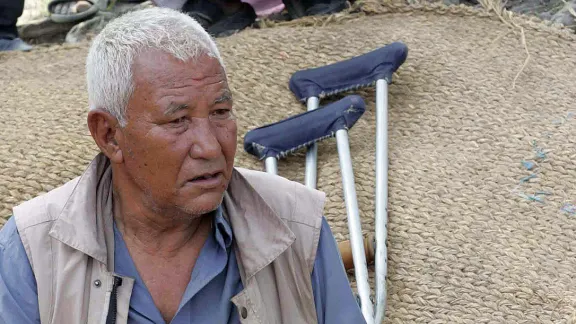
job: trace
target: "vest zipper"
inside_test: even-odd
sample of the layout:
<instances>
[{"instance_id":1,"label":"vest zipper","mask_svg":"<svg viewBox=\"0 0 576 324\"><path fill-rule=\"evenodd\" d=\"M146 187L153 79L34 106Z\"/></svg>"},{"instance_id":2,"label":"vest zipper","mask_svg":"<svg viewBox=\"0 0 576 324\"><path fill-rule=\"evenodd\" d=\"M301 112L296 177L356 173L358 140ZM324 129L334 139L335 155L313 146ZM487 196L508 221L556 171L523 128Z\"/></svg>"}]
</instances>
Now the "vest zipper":
<instances>
[{"instance_id":1,"label":"vest zipper","mask_svg":"<svg viewBox=\"0 0 576 324\"><path fill-rule=\"evenodd\" d=\"M110 300L106 322L106 324L116 324L117 310L117 288L122 285L122 278L114 276L114 279Z\"/></svg>"}]
</instances>

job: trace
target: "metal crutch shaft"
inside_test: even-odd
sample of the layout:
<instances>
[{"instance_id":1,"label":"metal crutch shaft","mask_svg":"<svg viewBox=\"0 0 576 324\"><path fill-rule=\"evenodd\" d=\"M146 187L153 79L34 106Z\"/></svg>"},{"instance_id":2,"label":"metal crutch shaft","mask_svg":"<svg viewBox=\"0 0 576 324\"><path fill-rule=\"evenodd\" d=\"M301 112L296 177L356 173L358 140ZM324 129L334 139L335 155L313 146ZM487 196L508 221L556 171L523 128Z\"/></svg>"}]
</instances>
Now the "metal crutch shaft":
<instances>
[{"instance_id":1,"label":"metal crutch shaft","mask_svg":"<svg viewBox=\"0 0 576 324\"><path fill-rule=\"evenodd\" d=\"M376 255L375 254L376 304L375 322L380 323L383 321L386 308L386 286L387 264L387 232L388 212L387 208L388 202L388 88L387 80L381 79L376 82L376 175L375 204L376 208L375 213Z\"/></svg>"},{"instance_id":2,"label":"metal crutch shaft","mask_svg":"<svg viewBox=\"0 0 576 324\"><path fill-rule=\"evenodd\" d=\"M306 154L305 179L305 185L310 188L316 188L317 182L317 143L313 143L309 148ZM315 97L309 97L307 100L307 110L309 111L317 109L319 105L319 98Z\"/></svg>"},{"instance_id":3,"label":"metal crutch shaft","mask_svg":"<svg viewBox=\"0 0 576 324\"><path fill-rule=\"evenodd\" d=\"M348 133L346 129L339 129L336 133L337 144L345 202L347 212L349 232L353 255L354 266L358 292L360 299L362 312L367 324L373 324L374 316L372 303L370 299L370 289L368 281L368 273L363 241L358 205L355 187L353 170L348 137Z\"/></svg>"},{"instance_id":4,"label":"metal crutch shaft","mask_svg":"<svg viewBox=\"0 0 576 324\"><path fill-rule=\"evenodd\" d=\"M267 173L270 173L276 175L278 174L277 163L277 159L274 157L267 157L265 160L265 168Z\"/></svg>"}]
</instances>

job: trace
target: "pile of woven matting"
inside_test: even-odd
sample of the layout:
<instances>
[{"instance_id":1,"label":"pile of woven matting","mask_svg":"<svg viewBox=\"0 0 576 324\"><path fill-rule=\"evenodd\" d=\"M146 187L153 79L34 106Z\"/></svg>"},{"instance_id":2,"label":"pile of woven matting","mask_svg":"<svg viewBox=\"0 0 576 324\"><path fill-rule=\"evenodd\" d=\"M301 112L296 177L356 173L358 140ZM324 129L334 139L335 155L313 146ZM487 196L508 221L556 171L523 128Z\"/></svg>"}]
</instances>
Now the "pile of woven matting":
<instances>
[{"instance_id":1,"label":"pile of woven matting","mask_svg":"<svg viewBox=\"0 0 576 324\"><path fill-rule=\"evenodd\" d=\"M576 207L576 149L576 105L576 35L525 17L513 17L502 11L424 4L407 6L388 3L365 2L356 5L354 12L323 18L312 18L245 31L218 41L226 61L239 119L237 166L262 169L262 163L241 150L243 137L248 130L307 110L288 90L288 79L294 71L340 61L398 40L409 47L408 59L395 76L390 88L389 136L390 140L389 257L387 323L574 323L576 316ZM89 44L45 47L26 54L3 54L0 62L0 225L10 216L12 206L58 186L81 173L96 151L86 126L87 98L84 77L85 57ZM368 104L367 111L349 134L364 231L373 232L375 136L374 91L359 92ZM337 239L344 240L348 234L336 146L334 139L319 144L319 188L327 193L329 199L325 212ZM302 152L280 163L279 174L303 183L305 158ZM523 161L535 163L529 171Z\"/></svg>"}]
</instances>

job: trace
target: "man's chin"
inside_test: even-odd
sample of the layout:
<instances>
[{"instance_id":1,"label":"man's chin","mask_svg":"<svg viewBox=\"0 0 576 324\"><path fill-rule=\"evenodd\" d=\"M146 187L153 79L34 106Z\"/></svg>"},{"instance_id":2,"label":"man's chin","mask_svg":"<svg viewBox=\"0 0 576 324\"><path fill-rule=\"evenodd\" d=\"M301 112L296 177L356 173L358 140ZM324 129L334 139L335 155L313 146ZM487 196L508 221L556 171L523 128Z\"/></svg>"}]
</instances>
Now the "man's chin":
<instances>
[{"instance_id":1,"label":"man's chin","mask_svg":"<svg viewBox=\"0 0 576 324\"><path fill-rule=\"evenodd\" d=\"M188 200L184 203L180 209L184 211L186 214L193 215L201 215L209 213L215 210L219 207L222 202L223 198L223 193L217 193L207 193L193 199Z\"/></svg>"}]
</instances>

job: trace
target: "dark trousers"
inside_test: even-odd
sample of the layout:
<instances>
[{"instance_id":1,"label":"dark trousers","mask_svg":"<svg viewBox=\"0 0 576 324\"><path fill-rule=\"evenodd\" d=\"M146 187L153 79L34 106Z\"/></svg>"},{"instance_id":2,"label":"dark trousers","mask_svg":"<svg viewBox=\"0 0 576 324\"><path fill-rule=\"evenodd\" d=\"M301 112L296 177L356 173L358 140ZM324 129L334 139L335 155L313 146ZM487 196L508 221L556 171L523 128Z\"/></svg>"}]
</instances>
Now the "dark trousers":
<instances>
[{"instance_id":1,"label":"dark trousers","mask_svg":"<svg viewBox=\"0 0 576 324\"><path fill-rule=\"evenodd\" d=\"M5 38L12 39L18 37L18 33L16 25L18 18L22 15L24 7L24 0L0 0L0 38Z\"/></svg>"}]
</instances>

